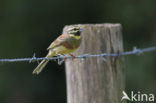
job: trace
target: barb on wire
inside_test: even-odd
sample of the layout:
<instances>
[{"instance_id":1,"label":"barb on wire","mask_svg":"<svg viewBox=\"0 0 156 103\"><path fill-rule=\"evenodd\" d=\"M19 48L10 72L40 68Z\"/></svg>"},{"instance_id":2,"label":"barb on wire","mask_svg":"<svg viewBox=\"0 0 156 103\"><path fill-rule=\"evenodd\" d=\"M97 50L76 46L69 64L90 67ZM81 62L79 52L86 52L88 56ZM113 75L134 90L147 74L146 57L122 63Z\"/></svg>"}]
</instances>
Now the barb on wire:
<instances>
[{"instance_id":1,"label":"barb on wire","mask_svg":"<svg viewBox=\"0 0 156 103\"><path fill-rule=\"evenodd\" d=\"M152 47L148 48L138 49L135 47L134 46L133 50L119 53L109 53L93 54L85 54L74 57L75 59L79 59L78 58L82 59L89 58L97 57L101 57L105 60L103 61L106 61L106 58L104 57L108 56L117 57L129 55L139 55L145 53L145 52L156 51L156 47ZM0 59L0 62L28 62L30 63L36 61L39 63L39 61L44 60L58 60L59 65L60 64L62 63L64 59L72 59L73 57L71 56L58 56L49 58L43 57L36 57L36 54L34 53L33 57L29 58L23 58L7 59Z\"/></svg>"}]
</instances>

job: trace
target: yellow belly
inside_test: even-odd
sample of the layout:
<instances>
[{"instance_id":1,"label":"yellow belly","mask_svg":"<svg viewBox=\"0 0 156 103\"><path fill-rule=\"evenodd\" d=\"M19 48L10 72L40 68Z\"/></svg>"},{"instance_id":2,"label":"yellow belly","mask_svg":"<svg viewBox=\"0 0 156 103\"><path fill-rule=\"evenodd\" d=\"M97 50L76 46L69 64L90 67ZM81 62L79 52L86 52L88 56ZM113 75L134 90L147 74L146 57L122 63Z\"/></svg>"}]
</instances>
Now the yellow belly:
<instances>
[{"instance_id":1,"label":"yellow belly","mask_svg":"<svg viewBox=\"0 0 156 103\"><path fill-rule=\"evenodd\" d=\"M59 46L55 48L53 50L51 50L57 54L55 55L62 54L60 55L64 54L68 54L73 52L77 49L67 49L67 48L63 46Z\"/></svg>"}]
</instances>

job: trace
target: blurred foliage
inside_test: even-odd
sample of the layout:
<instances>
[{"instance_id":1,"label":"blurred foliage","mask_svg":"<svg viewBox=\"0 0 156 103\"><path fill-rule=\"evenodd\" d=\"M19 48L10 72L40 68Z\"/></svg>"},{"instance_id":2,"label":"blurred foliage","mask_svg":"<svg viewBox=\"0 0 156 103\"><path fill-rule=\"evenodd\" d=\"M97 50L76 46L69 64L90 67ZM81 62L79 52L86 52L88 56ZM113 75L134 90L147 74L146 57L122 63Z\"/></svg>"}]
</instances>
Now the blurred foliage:
<instances>
[{"instance_id":1,"label":"blurred foliage","mask_svg":"<svg viewBox=\"0 0 156 103\"><path fill-rule=\"evenodd\" d=\"M146 47L155 46L156 42L156 0L43 0L1 0L0 3L0 53L0 57L3 58L29 57L33 55L34 52L37 53L37 57L43 57L47 53L46 49L49 45L57 36L61 34L63 27L68 24L95 23L121 23L123 26L124 50L130 50L134 46L141 48ZM58 66L56 62L53 62L48 64L46 68L39 76L35 76L31 74L32 70L34 69L37 64L20 63L0 64L0 103L41 103L45 102L62 103L66 103L66 92L65 75L65 71L63 66ZM125 57L126 79L126 90L131 91L131 90L142 91L152 93L156 93L156 66L155 61L156 55L152 52L141 56L129 56Z\"/></svg>"}]
</instances>

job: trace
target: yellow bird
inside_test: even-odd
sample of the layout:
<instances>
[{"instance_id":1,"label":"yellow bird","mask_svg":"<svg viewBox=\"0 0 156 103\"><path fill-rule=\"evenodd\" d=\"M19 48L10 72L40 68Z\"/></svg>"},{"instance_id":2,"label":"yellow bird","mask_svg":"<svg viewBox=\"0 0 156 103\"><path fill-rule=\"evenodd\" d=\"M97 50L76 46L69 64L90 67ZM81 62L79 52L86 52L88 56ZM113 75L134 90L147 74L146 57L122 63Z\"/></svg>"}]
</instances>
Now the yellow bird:
<instances>
[{"instance_id":1,"label":"yellow bird","mask_svg":"<svg viewBox=\"0 0 156 103\"><path fill-rule=\"evenodd\" d=\"M82 31L82 27L81 29L79 26L73 26L69 28L66 32L66 33L63 34L58 37L55 41L51 43L49 47L46 49L50 51L49 52L46 57L47 58L52 57L58 55L70 54L71 53L75 51L79 46L81 42L81 37L80 35ZM43 69L49 61L50 60L42 60L38 66L34 69L33 74L39 74Z\"/></svg>"}]
</instances>

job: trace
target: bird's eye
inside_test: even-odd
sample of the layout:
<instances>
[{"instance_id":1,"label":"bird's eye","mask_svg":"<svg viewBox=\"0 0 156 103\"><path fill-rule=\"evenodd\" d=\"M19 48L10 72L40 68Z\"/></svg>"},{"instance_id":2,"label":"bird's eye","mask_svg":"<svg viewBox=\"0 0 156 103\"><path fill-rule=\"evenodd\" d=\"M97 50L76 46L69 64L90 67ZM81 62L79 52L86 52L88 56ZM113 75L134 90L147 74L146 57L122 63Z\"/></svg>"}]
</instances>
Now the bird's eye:
<instances>
[{"instance_id":1,"label":"bird's eye","mask_svg":"<svg viewBox=\"0 0 156 103\"><path fill-rule=\"evenodd\" d=\"M75 31L78 29L76 28L72 29Z\"/></svg>"}]
</instances>

